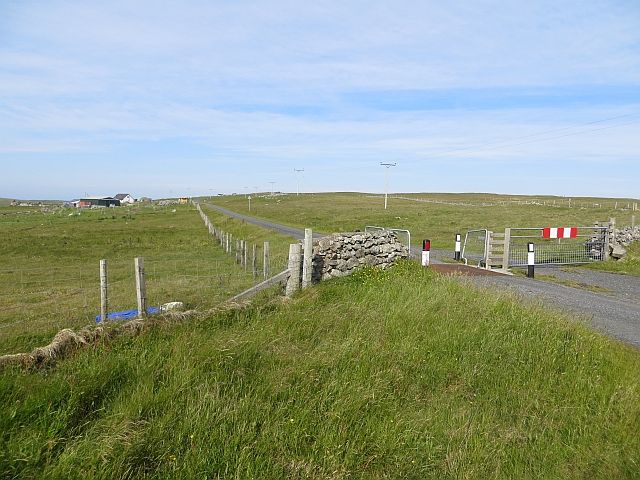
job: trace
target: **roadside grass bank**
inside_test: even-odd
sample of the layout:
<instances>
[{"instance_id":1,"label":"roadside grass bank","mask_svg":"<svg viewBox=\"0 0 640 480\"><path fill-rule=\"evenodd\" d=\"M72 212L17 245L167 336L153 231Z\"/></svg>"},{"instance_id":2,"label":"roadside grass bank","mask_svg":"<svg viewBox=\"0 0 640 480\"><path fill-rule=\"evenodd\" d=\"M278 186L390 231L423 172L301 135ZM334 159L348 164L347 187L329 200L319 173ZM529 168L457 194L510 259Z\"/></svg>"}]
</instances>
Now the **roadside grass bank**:
<instances>
[{"instance_id":1,"label":"roadside grass bank","mask_svg":"<svg viewBox=\"0 0 640 480\"><path fill-rule=\"evenodd\" d=\"M157 325L138 338L123 338L82 352L53 369L26 373L10 370L0 377L0 469L6 478L479 478L637 478L640 453L640 353L554 312L524 305L509 295L466 288L453 279L439 276L405 261L387 272L366 269L350 277L319 284L287 301L275 299L255 303L251 307L177 325Z\"/></svg>"},{"instance_id":2,"label":"roadside grass bank","mask_svg":"<svg viewBox=\"0 0 640 480\"><path fill-rule=\"evenodd\" d=\"M414 246L418 246L425 237L431 239L433 248L444 249L453 249L454 235L471 229L486 228L498 232L507 227L589 226L598 221L608 221L610 217L616 217L618 226L630 224L632 212L605 208L570 208L566 206L558 206L524 203L524 201L533 197L522 197L523 204L510 203L481 206L482 202L498 202L512 199L507 195L454 194L402 194L406 197L425 198L436 198L451 202L468 202L474 205L457 205L419 202L390 198L387 211L383 207L383 197L360 193L316 193L300 195L290 194L271 197L267 195L252 196L250 213L248 209L248 200L240 195L217 197L205 200L234 211L301 228L308 227L320 232L331 233L341 231L363 230L366 225L410 229ZM550 204L553 197L535 197L537 199L547 199ZM605 204L615 205L610 199Z\"/></svg>"},{"instance_id":3,"label":"roadside grass bank","mask_svg":"<svg viewBox=\"0 0 640 480\"><path fill-rule=\"evenodd\" d=\"M133 260L135 256L144 256L149 306L174 300L183 301L188 308L204 308L213 306L254 283L251 273L247 274L236 265L233 257L226 255L208 234L196 210L191 206L172 206L164 207L139 205L112 209L83 210L65 209L43 212L39 209L14 207L0 208L0 350L0 354L25 352L45 344L62 328L79 328L94 322L100 310L99 259L108 259L109 295L110 312L136 308Z\"/></svg>"},{"instance_id":4,"label":"roadside grass bank","mask_svg":"<svg viewBox=\"0 0 640 480\"><path fill-rule=\"evenodd\" d=\"M612 260L605 262L599 262L586 265L590 269L609 272L635 276L640 276L640 242L635 242L628 247L627 248L627 254L622 260Z\"/></svg>"}]
</instances>

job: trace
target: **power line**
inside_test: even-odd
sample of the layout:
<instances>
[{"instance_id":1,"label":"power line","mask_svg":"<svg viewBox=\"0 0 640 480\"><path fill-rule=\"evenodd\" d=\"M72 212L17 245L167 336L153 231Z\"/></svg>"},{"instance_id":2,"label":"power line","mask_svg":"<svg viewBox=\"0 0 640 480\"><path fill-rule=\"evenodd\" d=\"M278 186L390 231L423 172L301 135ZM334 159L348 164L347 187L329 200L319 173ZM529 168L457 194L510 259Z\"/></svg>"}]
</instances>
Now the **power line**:
<instances>
[{"instance_id":1,"label":"power line","mask_svg":"<svg viewBox=\"0 0 640 480\"><path fill-rule=\"evenodd\" d=\"M573 129L584 126L596 124L627 117L639 115L640 112L633 113L615 116L556 129L552 129L532 134L516 137L506 140L494 141L474 146L468 147L457 148L434 154L436 156L441 156L462 151L475 150L485 150L494 146L501 148L551 140L564 137L603 130L633 124L638 121L629 122L593 129L578 131L556 136L515 143L512 142L523 139L531 138Z\"/></svg>"}]
</instances>

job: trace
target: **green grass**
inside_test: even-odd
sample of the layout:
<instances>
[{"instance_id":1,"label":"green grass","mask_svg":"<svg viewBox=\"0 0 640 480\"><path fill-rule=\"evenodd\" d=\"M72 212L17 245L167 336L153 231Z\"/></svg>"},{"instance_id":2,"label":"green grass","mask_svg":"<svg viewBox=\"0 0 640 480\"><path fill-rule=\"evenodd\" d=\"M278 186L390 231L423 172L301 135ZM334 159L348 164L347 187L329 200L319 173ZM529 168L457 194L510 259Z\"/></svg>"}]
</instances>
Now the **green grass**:
<instances>
[{"instance_id":1,"label":"green grass","mask_svg":"<svg viewBox=\"0 0 640 480\"><path fill-rule=\"evenodd\" d=\"M261 302L248 309L216 315L179 325L159 324L138 338L123 338L80 353L51 370L23 373L8 370L0 378L0 470L5 478L449 478L638 478L640 454L640 354L555 313L523 305L508 296L475 290L407 263L388 273L370 270L304 291L289 302Z\"/></svg>"},{"instance_id":2,"label":"green grass","mask_svg":"<svg viewBox=\"0 0 640 480\"><path fill-rule=\"evenodd\" d=\"M100 310L99 259L108 259L110 311L136 308L133 260L135 256L144 256L147 279L147 295L150 306L174 300L183 301L190 308L210 307L253 284L251 272L247 274L235 264L235 259L225 254L209 235L193 206L156 207L152 205L111 209L87 210L56 209L44 213L40 209L11 207L0 208L0 354L27 351L47 343L60 328L79 328L92 322Z\"/></svg>"},{"instance_id":3,"label":"green grass","mask_svg":"<svg viewBox=\"0 0 640 480\"><path fill-rule=\"evenodd\" d=\"M629 247L627 247L627 254L622 260L612 260L605 262L591 264L587 267L596 270L635 276L640 276L640 242L635 242Z\"/></svg>"},{"instance_id":4,"label":"green grass","mask_svg":"<svg viewBox=\"0 0 640 480\"><path fill-rule=\"evenodd\" d=\"M343 231L363 230L366 225L375 225L384 227L409 229L412 234L412 241L416 246L425 238L431 239L434 248L453 249L454 233L464 233L469 229L486 228L499 232L508 227L579 226L591 226L597 221L608 221L610 217L615 217L618 225L631 224L631 210L615 210L615 199L574 199L570 209L566 200L558 197L532 197L483 194L401 194L407 197L452 202L470 203L476 206L416 202L390 198L388 209L383 210L383 197L358 193L328 193L324 194L285 195L273 197L252 196L252 210L248 213L248 200L239 195L212 198L213 203L241 213L253 215L293 226L313 228L318 231L329 233ZM607 208L587 208L595 203L604 204ZM518 204L517 202L530 202L536 199L541 204ZM619 202L619 208L627 204L627 200ZM498 204L490 206L482 206L483 203ZM553 200L559 206L562 202L563 207L553 206ZM509 202L500 206L498 202ZM584 207L576 207L577 202Z\"/></svg>"}]
</instances>

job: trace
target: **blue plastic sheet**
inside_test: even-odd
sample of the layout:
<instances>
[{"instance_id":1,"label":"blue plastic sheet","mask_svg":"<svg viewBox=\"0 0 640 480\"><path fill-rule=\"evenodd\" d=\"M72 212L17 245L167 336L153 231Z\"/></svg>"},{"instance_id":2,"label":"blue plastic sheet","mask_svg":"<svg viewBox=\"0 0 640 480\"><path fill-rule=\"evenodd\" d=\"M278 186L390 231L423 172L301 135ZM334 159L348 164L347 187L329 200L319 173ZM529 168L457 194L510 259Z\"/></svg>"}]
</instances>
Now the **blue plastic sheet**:
<instances>
[{"instance_id":1,"label":"blue plastic sheet","mask_svg":"<svg viewBox=\"0 0 640 480\"><path fill-rule=\"evenodd\" d=\"M107 314L107 320L127 320L132 319L138 317L138 309L132 309L118 312L111 312ZM154 314L159 312L159 309L156 307L147 307L147 314ZM96 323L100 323L102 320L102 315L100 314L96 316Z\"/></svg>"}]
</instances>

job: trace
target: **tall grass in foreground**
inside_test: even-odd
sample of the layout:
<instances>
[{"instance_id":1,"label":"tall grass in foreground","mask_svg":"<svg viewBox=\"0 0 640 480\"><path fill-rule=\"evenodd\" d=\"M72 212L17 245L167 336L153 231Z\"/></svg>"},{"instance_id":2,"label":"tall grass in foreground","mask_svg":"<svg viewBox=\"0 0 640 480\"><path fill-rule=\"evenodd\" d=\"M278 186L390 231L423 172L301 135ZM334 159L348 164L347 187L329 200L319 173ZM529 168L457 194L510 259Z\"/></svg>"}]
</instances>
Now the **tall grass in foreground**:
<instances>
[{"instance_id":1,"label":"tall grass in foreground","mask_svg":"<svg viewBox=\"0 0 640 480\"><path fill-rule=\"evenodd\" d=\"M82 353L51 370L31 373L7 372L0 378L0 469L4 477L89 478L594 478L639 478L640 449L640 354L552 312L525 307L508 296L470 290L453 280L436 276L406 262L387 274L372 269L307 290L290 301L259 302L254 307L178 325L159 325L139 338L124 338Z\"/></svg>"}]
</instances>

